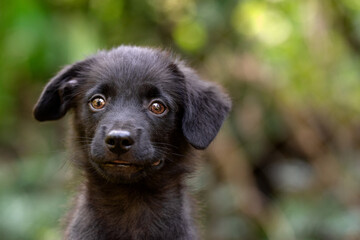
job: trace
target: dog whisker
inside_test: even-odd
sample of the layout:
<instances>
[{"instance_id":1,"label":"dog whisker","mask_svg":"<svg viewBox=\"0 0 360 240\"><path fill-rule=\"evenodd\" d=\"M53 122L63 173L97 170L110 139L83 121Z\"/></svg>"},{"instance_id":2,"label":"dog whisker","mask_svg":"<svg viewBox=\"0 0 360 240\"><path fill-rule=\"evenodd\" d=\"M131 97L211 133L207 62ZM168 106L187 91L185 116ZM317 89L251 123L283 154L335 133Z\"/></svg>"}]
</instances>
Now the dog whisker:
<instances>
[{"instance_id":1,"label":"dog whisker","mask_svg":"<svg viewBox=\"0 0 360 240\"><path fill-rule=\"evenodd\" d=\"M156 146L166 146L176 149L178 149L178 146L173 145L168 143L160 142L155 142L151 141L152 144Z\"/></svg>"}]
</instances>

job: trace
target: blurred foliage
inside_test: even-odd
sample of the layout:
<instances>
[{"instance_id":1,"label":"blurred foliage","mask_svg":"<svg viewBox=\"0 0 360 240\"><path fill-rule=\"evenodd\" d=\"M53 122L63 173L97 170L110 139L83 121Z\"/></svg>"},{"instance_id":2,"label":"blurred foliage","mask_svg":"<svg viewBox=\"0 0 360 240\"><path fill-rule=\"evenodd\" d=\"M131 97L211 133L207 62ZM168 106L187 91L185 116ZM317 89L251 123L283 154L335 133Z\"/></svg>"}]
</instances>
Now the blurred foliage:
<instances>
[{"instance_id":1,"label":"blurred foliage","mask_svg":"<svg viewBox=\"0 0 360 240\"><path fill-rule=\"evenodd\" d=\"M200 217L204 239L225 240L237 239L248 240L317 240L360 239L360 152L359 148L360 136L360 1L356 0L180 0L13 0L0 2L0 239L61 239L61 220L76 189L71 165L66 159L64 143L67 119L57 122L39 124L32 119L31 110L42 88L49 78L63 66L85 57L103 48L110 48L123 44L154 46L172 50L185 58L207 79L218 82L226 88L233 100L233 111L221 132L204 156L203 166L190 183L200 203Z\"/></svg>"}]
</instances>

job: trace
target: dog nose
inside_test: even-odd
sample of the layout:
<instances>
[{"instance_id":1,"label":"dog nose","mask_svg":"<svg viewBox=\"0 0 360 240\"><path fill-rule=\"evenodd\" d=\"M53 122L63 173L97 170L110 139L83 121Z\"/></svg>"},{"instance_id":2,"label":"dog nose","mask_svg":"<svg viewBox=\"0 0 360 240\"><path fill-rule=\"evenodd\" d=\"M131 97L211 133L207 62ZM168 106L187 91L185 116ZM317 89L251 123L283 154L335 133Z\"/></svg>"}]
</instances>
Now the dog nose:
<instances>
[{"instance_id":1,"label":"dog nose","mask_svg":"<svg viewBox=\"0 0 360 240\"><path fill-rule=\"evenodd\" d=\"M105 139L105 142L109 150L115 153L122 153L126 152L131 149L131 148L134 143L134 141L129 131L121 130L111 130Z\"/></svg>"}]
</instances>

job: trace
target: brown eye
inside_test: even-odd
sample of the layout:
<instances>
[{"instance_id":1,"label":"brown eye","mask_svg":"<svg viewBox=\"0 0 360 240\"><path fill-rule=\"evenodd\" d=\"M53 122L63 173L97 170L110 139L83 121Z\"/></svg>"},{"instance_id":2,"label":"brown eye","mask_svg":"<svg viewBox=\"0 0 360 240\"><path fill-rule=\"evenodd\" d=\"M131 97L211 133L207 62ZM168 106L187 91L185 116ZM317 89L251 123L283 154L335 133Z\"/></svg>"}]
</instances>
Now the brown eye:
<instances>
[{"instance_id":1,"label":"brown eye","mask_svg":"<svg viewBox=\"0 0 360 240\"><path fill-rule=\"evenodd\" d=\"M91 107L95 110L99 110L103 108L104 108L104 107L106 103L106 102L103 97L98 96L98 97L93 98L90 102Z\"/></svg>"},{"instance_id":2,"label":"brown eye","mask_svg":"<svg viewBox=\"0 0 360 240\"><path fill-rule=\"evenodd\" d=\"M160 114L164 113L166 109L166 107L161 103L157 101L154 102L153 101L149 107L149 110L155 114L159 115Z\"/></svg>"}]
</instances>

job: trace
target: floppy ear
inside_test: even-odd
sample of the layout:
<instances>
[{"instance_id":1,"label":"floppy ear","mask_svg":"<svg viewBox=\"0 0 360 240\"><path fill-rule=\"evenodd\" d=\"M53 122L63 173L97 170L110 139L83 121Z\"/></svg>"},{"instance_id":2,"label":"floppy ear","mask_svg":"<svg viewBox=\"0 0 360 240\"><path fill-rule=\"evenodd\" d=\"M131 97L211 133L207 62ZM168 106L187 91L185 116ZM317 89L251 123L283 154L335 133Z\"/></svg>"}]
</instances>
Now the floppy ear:
<instances>
[{"instance_id":1,"label":"floppy ear","mask_svg":"<svg viewBox=\"0 0 360 240\"><path fill-rule=\"evenodd\" d=\"M74 95L74 90L79 84L76 78L85 62L86 61L82 61L65 67L54 77L51 79L45 87L39 99L34 108L33 113L34 117L39 121L56 120L64 116L69 109L71 108L72 104L72 99Z\"/></svg>"},{"instance_id":2,"label":"floppy ear","mask_svg":"<svg viewBox=\"0 0 360 240\"><path fill-rule=\"evenodd\" d=\"M188 142L196 149L205 149L216 136L222 124L231 108L231 102L229 98L216 84L203 81L190 69L180 65L179 68L184 74L187 91L184 108L184 113L182 121L182 131Z\"/></svg>"}]
</instances>

